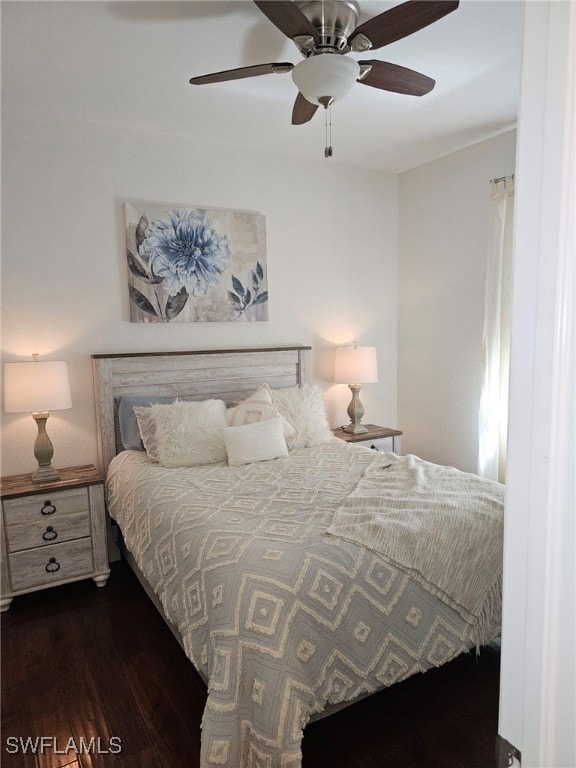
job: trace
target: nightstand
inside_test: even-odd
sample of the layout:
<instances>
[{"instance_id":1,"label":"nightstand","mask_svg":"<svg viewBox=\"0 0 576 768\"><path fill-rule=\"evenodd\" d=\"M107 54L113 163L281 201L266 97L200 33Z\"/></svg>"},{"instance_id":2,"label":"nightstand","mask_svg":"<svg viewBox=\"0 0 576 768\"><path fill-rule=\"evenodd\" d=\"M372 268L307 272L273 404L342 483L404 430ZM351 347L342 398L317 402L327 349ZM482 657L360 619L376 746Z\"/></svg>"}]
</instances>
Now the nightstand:
<instances>
[{"instance_id":1,"label":"nightstand","mask_svg":"<svg viewBox=\"0 0 576 768\"><path fill-rule=\"evenodd\" d=\"M97 469L91 465L60 469L60 480L41 484L32 483L30 474L10 476L1 479L2 520L1 559L2 593L0 603L0 611L6 611L15 596L91 577L99 587L104 586L110 573L107 554L103 480Z\"/></svg>"},{"instance_id":2,"label":"nightstand","mask_svg":"<svg viewBox=\"0 0 576 768\"><path fill-rule=\"evenodd\" d=\"M333 434L344 441L360 445L379 451L391 451L401 456L401 431L370 424L366 424L367 432L355 435L340 428L333 430Z\"/></svg>"}]
</instances>

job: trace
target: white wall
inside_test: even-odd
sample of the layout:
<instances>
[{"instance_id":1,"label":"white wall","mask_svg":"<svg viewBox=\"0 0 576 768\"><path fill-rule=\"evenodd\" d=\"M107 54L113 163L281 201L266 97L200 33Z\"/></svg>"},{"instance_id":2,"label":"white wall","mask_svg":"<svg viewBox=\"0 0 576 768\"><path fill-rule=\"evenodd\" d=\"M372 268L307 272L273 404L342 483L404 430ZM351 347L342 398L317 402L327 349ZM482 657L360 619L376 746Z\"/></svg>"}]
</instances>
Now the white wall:
<instances>
[{"instance_id":1,"label":"white wall","mask_svg":"<svg viewBox=\"0 0 576 768\"><path fill-rule=\"evenodd\" d=\"M485 269L488 223L489 182L491 178L514 173L516 133L511 131L404 173L400 178L400 236L398 377L398 423L403 432L403 452L416 454L428 460L457 467L465 471L477 471L478 444L478 412L481 384L481 344L483 324Z\"/></svg>"},{"instance_id":2,"label":"white wall","mask_svg":"<svg viewBox=\"0 0 576 768\"><path fill-rule=\"evenodd\" d=\"M41 114L5 114L3 119L2 332L3 362L21 360L38 351L44 359L68 360L74 408L52 414L47 428L55 446L54 466L96 462L96 439L90 357L92 353L222 348L300 343L313 346L313 373L326 386L331 424L345 423L350 391L343 385L331 387L333 347L354 340L378 346L380 384L365 387L363 399L370 422L396 426L396 377L398 218L398 177L345 168L324 160L312 163L101 125L67 121ZM129 322L122 205L123 198L257 210L266 215L270 321L261 323L133 324ZM36 427L29 415L3 414L2 475L30 471L34 465L32 450Z\"/></svg>"}]
</instances>

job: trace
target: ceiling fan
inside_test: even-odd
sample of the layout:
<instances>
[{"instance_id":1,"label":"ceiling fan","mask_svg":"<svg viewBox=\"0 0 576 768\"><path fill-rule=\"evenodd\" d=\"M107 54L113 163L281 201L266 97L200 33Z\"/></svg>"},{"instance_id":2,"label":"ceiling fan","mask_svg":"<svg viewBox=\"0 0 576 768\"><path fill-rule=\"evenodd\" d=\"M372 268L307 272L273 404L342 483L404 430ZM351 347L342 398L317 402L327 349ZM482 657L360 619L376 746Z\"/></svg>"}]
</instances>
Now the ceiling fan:
<instances>
[{"instance_id":1,"label":"ceiling fan","mask_svg":"<svg viewBox=\"0 0 576 768\"><path fill-rule=\"evenodd\" d=\"M238 68L191 78L189 82L195 86L269 74L281 74L290 72L299 91L292 112L292 124L302 124L311 120L320 104L326 108L346 95L356 82L372 87L402 94L421 96L431 91L435 84L433 79L408 68L375 59L356 61L349 53L363 53L371 49L378 49L414 33L440 19L458 7L460 0L409 0L357 25L359 10L356 0L253 0L257 6L278 29L295 43L304 60L295 65L291 63L270 63Z\"/></svg>"}]
</instances>

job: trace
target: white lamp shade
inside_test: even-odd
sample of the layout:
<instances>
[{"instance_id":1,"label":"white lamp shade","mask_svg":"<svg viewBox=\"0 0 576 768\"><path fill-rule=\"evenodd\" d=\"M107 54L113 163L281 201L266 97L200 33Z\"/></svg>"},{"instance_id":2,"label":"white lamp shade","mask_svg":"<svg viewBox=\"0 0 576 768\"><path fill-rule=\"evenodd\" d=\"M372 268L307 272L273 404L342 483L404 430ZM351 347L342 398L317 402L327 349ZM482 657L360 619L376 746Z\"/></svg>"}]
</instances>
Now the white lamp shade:
<instances>
[{"instance_id":1,"label":"white lamp shade","mask_svg":"<svg viewBox=\"0 0 576 768\"><path fill-rule=\"evenodd\" d=\"M297 64L292 71L292 78L298 89L307 101L313 104L320 104L320 98L330 97L333 101L338 101L348 94L360 74L360 67L357 61L344 55L332 54L320 54L310 57Z\"/></svg>"},{"instance_id":2,"label":"white lamp shade","mask_svg":"<svg viewBox=\"0 0 576 768\"><path fill-rule=\"evenodd\" d=\"M36 362L5 363L5 383L4 392L5 398L4 411L9 412L39 412L68 409L72 407L67 365L66 361L48 361Z\"/></svg>"},{"instance_id":3,"label":"white lamp shade","mask_svg":"<svg viewBox=\"0 0 576 768\"><path fill-rule=\"evenodd\" d=\"M334 379L336 383L355 384L361 384L374 383L378 381L377 360L375 347L344 347L335 349L335 374Z\"/></svg>"}]
</instances>

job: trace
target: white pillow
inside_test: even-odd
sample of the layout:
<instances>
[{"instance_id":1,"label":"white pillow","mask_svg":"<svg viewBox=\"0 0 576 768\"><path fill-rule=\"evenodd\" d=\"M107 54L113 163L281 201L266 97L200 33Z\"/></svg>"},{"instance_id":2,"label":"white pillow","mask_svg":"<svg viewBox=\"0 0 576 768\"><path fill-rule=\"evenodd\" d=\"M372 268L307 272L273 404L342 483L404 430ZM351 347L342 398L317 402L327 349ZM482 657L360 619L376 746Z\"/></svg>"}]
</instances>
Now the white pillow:
<instances>
[{"instance_id":1,"label":"white pillow","mask_svg":"<svg viewBox=\"0 0 576 768\"><path fill-rule=\"evenodd\" d=\"M229 426L239 426L271 419L279 415L278 409L272 402L272 398L270 390L267 385L263 385L236 406L229 408L226 412L226 418ZM293 436L295 432L292 426L282 417L283 431L285 438Z\"/></svg>"},{"instance_id":2,"label":"white pillow","mask_svg":"<svg viewBox=\"0 0 576 768\"><path fill-rule=\"evenodd\" d=\"M282 419L279 415L273 418L238 426L228 426L223 428L222 432L228 457L228 465L237 466L249 463L270 460L288 455L287 445L283 433Z\"/></svg>"},{"instance_id":3,"label":"white pillow","mask_svg":"<svg viewBox=\"0 0 576 768\"><path fill-rule=\"evenodd\" d=\"M295 431L294 435L286 440L290 449L320 445L333 439L333 435L329 427L323 395L321 390L316 384L306 385L280 389L270 389L271 398L281 415L291 424Z\"/></svg>"},{"instance_id":4,"label":"white pillow","mask_svg":"<svg viewBox=\"0 0 576 768\"><path fill-rule=\"evenodd\" d=\"M172 468L220 463L226 461L226 450L221 432L222 427L226 426L225 403L221 400L212 399L198 402L176 401L170 404L157 404L147 407L134 407L143 443L149 458L164 467Z\"/></svg>"}]
</instances>

